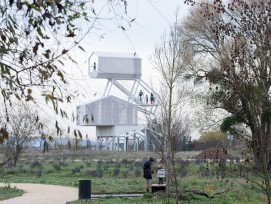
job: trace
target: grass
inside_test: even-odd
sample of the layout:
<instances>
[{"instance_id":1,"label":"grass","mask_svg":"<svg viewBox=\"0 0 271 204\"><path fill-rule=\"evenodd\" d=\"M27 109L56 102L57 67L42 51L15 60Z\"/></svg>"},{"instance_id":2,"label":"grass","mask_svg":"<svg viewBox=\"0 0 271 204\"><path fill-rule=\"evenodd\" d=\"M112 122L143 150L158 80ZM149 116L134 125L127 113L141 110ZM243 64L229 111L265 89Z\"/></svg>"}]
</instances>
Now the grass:
<instances>
[{"instance_id":1,"label":"grass","mask_svg":"<svg viewBox=\"0 0 271 204\"><path fill-rule=\"evenodd\" d=\"M150 204L148 203L163 204L167 203L169 204L173 204L175 203L173 199L167 200L165 199L163 195L156 194L156 195L145 194L143 197L130 198L124 197L126 198L117 198L110 196L109 196L105 198L98 199L84 200L78 200L66 203L69 204L86 204L90 203L99 204L128 204L126 203L133 204Z\"/></svg>"},{"instance_id":2,"label":"grass","mask_svg":"<svg viewBox=\"0 0 271 204\"><path fill-rule=\"evenodd\" d=\"M145 181L142 177L142 169L143 161L152 156L155 158L159 157L153 153L133 152L114 152L108 151L104 152L88 151L52 151L44 155L39 152L28 154L19 162L16 168L9 167L7 166L0 168L0 177L4 178L1 182L35 183L52 184L67 186L78 187L78 179L91 179L91 186L92 194L132 193L144 193L145 187ZM260 189L253 187L243 179L237 176L227 175L223 179L217 174L218 164L194 163L184 163L180 162L176 166L180 175L178 179L178 187L184 191L183 200L179 203L237 203L252 203L258 204L266 202L266 198ZM103 199L80 200L69 203L115 203L119 204L126 203L175 203L174 198L167 200L163 196L154 194L154 196L147 194L142 197L136 198L114 198L109 196ZM209 196L215 195L213 199L205 196L196 194L195 191L200 192L204 192ZM177 157L182 158L190 155L186 154L178 153ZM207 176L203 173L207 167L211 170ZM154 168L158 167L158 162L153 164ZM156 177L154 174L153 183L156 183ZM227 169L237 168L233 165ZM176 189L172 186L173 191ZM0 192L1 195L6 194Z\"/></svg>"},{"instance_id":3,"label":"grass","mask_svg":"<svg viewBox=\"0 0 271 204\"><path fill-rule=\"evenodd\" d=\"M3 200L4 200L15 197L21 196L23 193L23 191L19 189L18 189L15 187L13 188L8 185L4 186L6 187L0 187L0 201Z\"/></svg>"}]
</instances>

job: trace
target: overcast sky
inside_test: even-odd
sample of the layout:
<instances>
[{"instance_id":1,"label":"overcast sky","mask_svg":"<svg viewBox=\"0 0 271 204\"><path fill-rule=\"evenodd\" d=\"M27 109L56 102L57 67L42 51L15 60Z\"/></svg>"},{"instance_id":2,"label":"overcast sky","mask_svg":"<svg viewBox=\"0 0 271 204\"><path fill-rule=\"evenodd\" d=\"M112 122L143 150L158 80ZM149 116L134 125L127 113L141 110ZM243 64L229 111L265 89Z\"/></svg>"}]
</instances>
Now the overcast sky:
<instances>
[{"instance_id":1,"label":"overcast sky","mask_svg":"<svg viewBox=\"0 0 271 204\"><path fill-rule=\"evenodd\" d=\"M87 75L88 66L87 65L87 60L93 51L110 52L134 53L135 52L142 58L142 79L148 83L148 79L153 78L156 74L149 62L149 57L153 54L155 43L160 42L161 35L169 28L169 25L175 21L175 12L178 5L180 8L180 18L182 18L186 15L190 6L184 5L183 0L134 0L132 1L128 1L127 14L130 19L136 19L131 23L131 27L125 24L124 23L125 31L124 31L111 21L104 22L99 26L96 27L100 30L93 31L85 40L83 46L86 51L85 53L74 53L74 56L78 63L78 68L82 72L80 75L72 64L71 71L75 79L79 80L77 89L86 89L87 92L90 98L87 98L81 102L83 103L87 100L93 100L92 96L94 95L97 97L102 96L105 85L105 80L97 79L90 79ZM104 34L103 38L99 38L99 34ZM82 84L82 82L87 82Z\"/></svg>"},{"instance_id":2,"label":"overcast sky","mask_svg":"<svg viewBox=\"0 0 271 204\"><path fill-rule=\"evenodd\" d=\"M148 83L148 79L152 78L153 79L156 75L149 62L148 58L153 54L155 43L160 42L161 35L167 30L169 29L169 25L175 21L175 11L179 5L180 11L180 18L183 18L188 12L189 6L183 4L183 0L128 0L127 13L130 19L136 19L131 23L131 27L125 24L125 31L118 27L117 23L110 21L97 25L98 30L94 30L85 40L83 46L86 51L85 53L79 52L81 53L75 52L73 56L76 60L79 66L71 65L70 70L73 78L76 82L76 89L83 91L86 97L79 100L76 105L86 103L102 96L106 84L106 80L100 79L92 79L87 76L87 60L93 51L110 52L120 52L124 53L127 52L132 53L136 52L142 59L142 79ZM85 129L88 134L92 139L94 127L86 127L81 129ZM102 39L99 36L100 34L104 34ZM77 73L79 69L81 73Z\"/></svg>"}]
</instances>

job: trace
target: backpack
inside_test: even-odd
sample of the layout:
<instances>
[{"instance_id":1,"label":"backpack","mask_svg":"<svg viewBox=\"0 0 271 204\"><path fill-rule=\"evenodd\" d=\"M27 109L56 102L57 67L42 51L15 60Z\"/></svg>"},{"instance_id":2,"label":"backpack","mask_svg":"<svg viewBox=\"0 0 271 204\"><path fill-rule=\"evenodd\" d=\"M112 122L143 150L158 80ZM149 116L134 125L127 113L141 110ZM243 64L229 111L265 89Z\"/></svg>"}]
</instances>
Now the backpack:
<instances>
[{"instance_id":1,"label":"backpack","mask_svg":"<svg viewBox=\"0 0 271 204\"><path fill-rule=\"evenodd\" d=\"M149 165L149 161L146 161L143 165L143 170L147 169Z\"/></svg>"}]
</instances>

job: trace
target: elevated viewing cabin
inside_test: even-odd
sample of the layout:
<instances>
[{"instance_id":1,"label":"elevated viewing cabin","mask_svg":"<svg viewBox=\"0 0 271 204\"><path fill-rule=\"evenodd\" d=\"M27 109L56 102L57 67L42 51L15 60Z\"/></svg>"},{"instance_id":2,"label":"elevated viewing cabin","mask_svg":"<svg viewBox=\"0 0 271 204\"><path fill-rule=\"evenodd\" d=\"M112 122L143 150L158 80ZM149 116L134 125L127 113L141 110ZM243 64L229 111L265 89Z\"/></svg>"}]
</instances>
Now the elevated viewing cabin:
<instances>
[{"instance_id":1,"label":"elevated viewing cabin","mask_svg":"<svg viewBox=\"0 0 271 204\"><path fill-rule=\"evenodd\" d=\"M111 96L104 97L92 102L83 105L77 106L77 125L84 126L137 126L137 106L114 96L110 95Z\"/></svg>"},{"instance_id":2,"label":"elevated viewing cabin","mask_svg":"<svg viewBox=\"0 0 271 204\"><path fill-rule=\"evenodd\" d=\"M100 52L93 52L90 57L88 61L89 72L89 76L92 78L105 78L110 79L108 78L127 79L140 79L142 74L141 65L141 58L135 53L120 53Z\"/></svg>"},{"instance_id":3,"label":"elevated viewing cabin","mask_svg":"<svg viewBox=\"0 0 271 204\"><path fill-rule=\"evenodd\" d=\"M140 57L135 53L121 53L99 52L94 51L88 59L88 75L92 78L107 79L107 84L104 91L103 97L86 104L76 106L77 118L76 125L83 126L96 126L96 149L105 149L128 151L132 144L133 151L137 151L142 148L142 144L144 143L144 150L146 150L154 143L148 141L156 137L154 136L147 137L147 129L146 124L138 125L138 111L146 115L154 115L160 102L158 94L146 83L141 79L142 71L142 62ZM127 97L127 101L114 96L110 93L113 86L122 92L123 98ZM151 101L151 94L155 100ZM145 93L139 96L139 92Z\"/></svg>"}]
</instances>

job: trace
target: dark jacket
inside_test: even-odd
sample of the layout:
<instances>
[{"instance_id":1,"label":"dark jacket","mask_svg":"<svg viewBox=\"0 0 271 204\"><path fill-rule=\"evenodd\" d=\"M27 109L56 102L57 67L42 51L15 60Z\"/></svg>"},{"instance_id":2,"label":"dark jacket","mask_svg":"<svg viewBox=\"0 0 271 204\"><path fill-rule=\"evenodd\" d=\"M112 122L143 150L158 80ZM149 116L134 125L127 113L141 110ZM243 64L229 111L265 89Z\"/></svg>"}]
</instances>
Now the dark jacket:
<instances>
[{"instance_id":1,"label":"dark jacket","mask_svg":"<svg viewBox=\"0 0 271 204\"><path fill-rule=\"evenodd\" d=\"M146 179L152 179L152 174L151 163L152 162L148 161L143 165L143 177Z\"/></svg>"}]
</instances>

